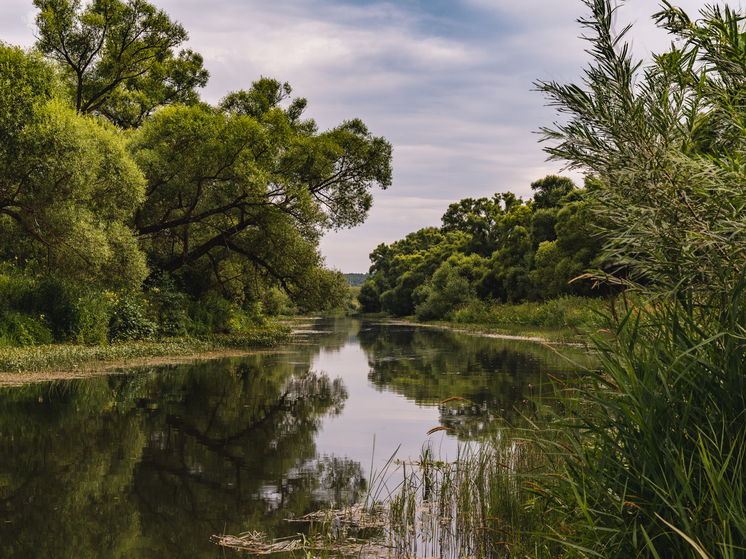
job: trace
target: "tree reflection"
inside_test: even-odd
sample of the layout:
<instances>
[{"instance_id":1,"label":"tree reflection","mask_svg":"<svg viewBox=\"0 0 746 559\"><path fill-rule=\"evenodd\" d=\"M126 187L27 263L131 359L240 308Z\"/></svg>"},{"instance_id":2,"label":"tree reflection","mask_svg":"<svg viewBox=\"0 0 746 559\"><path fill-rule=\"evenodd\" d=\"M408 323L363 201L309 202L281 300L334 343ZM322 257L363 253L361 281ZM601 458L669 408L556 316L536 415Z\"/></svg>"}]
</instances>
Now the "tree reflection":
<instances>
[{"instance_id":1,"label":"tree reflection","mask_svg":"<svg viewBox=\"0 0 746 559\"><path fill-rule=\"evenodd\" d=\"M450 398L462 398L439 406L441 425L454 429L460 438L472 439L490 430L493 418L502 418L516 424L533 411L532 399L539 397L548 384L547 374L562 378L571 373L571 368L566 361L552 349L535 343L471 336L442 329L402 325L395 327L373 323L364 323L358 333L360 344L367 354L370 367L369 380L381 390L389 390L403 395L419 404L433 405ZM575 359L589 361L590 357L580 354Z\"/></svg>"},{"instance_id":2,"label":"tree reflection","mask_svg":"<svg viewBox=\"0 0 746 559\"><path fill-rule=\"evenodd\" d=\"M162 369L141 369L131 374L0 390L0 557L154 557L215 556L215 550L208 538L214 533L260 529L276 536L297 532L297 526L288 527L282 519L289 514L304 515L331 501L356 497L366 486L360 465L343 459L316 456L314 438L323 417L340 413L348 396L343 382L310 372L301 355L295 363L280 355L262 354L244 360L230 359Z\"/></svg>"}]
</instances>

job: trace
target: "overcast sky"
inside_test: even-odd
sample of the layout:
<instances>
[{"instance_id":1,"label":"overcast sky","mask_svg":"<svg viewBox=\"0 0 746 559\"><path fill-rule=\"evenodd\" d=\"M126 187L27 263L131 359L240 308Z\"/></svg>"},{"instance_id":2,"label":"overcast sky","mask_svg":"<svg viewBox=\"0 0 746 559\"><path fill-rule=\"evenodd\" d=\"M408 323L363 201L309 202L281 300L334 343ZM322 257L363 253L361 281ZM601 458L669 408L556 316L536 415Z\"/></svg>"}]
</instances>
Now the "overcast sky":
<instances>
[{"instance_id":1,"label":"overcast sky","mask_svg":"<svg viewBox=\"0 0 746 559\"><path fill-rule=\"evenodd\" d=\"M374 205L364 226L327 234L320 245L328 266L347 272L368 272L368 254L380 243L391 243L420 228L439 225L448 204L466 197L482 197L509 190L526 199L531 196L530 183L548 174L559 174L561 165L546 163L536 131L556 118L532 85L536 80L578 81L588 57L576 19L588 12L580 0L302 0L150 0L186 28L190 35L189 46L203 55L212 79L202 93L203 99L214 104L229 91L247 88L262 75L291 83L293 95L308 98L306 116L315 118L323 131L351 118L361 118L375 136L384 136L394 146L393 185L387 190L374 192ZM671 39L653 25L649 16L658 10L658 0L628 0L618 13L618 29L633 21L631 36L635 54L642 59L664 49ZM30 0L0 0L0 41L21 46L32 46L35 11ZM674 1L693 17L705 2L693 0Z\"/></svg>"}]
</instances>

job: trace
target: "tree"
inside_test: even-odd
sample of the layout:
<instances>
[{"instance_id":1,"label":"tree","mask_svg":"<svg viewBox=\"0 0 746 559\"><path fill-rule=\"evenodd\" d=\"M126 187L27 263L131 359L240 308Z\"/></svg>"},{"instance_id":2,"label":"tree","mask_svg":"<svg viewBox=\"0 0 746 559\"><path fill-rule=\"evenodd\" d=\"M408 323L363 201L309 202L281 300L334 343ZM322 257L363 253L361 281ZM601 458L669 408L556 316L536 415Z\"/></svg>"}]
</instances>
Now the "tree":
<instances>
[{"instance_id":1,"label":"tree","mask_svg":"<svg viewBox=\"0 0 746 559\"><path fill-rule=\"evenodd\" d=\"M249 91L230 95L220 110L202 106L166 108L151 116L133 136L130 147L148 181L147 197L135 216L134 227L153 266L165 272L185 274L196 291L215 287L228 296L243 297L247 288L256 297L256 282L281 285L292 297L301 300L314 293L323 261L317 251L318 240L325 229L355 226L364 220L372 201L371 189L375 184L385 189L391 182L391 147L385 139L373 137L359 120L349 121L327 132L317 133L314 121L302 121L294 108L306 103L294 101L286 111L278 104L284 97L276 92L290 89L263 77ZM252 112L250 104L237 102L252 98L264 108Z\"/></svg>"},{"instance_id":2,"label":"tree","mask_svg":"<svg viewBox=\"0 0 746 559\"><path fill-rule=\"evenodd\" d=\"M533 199L536 209L546 209L553 208L558 206L562 198L574 190L575 186L571 179L555 175L549 175L544 178L531 183L531 187L535 192Z\"/></svg>"},{"instance_id":3,"label":"tree","mask_svg":"<svg viewBox=\"0 0 746 559\"><path fill-rule=\"evenodd\" d=\"M746 223L742 218L746 205L741 159L746 128L743 106L743 77L746 73L746 50L740 30L744 17L726 8L708 7L701 10L701 19L695 23L682 11L668 4L655 16L660 25L682 40L682 44L654 57L653 64L645 68L633 60L624 38L630 27L612 34L614 10L606 0L587 0L592 16L579 20L589 31L591 61L582 85L538 82L537 87L567 120L543 131L549 157L593 176L592 202L607 223L607 252L620 266L631 267L633 279L670 291L683 283L700 293L729 292L741 271L746 254Z\"/></svg>"},{"instance_id":4,"label":"tree","mask_svg":"<svg viewBox=\"0 0 746 559\"><path fill-rule=\"evenodd\" d=\"M37 272L54 271L85 282L99 281L111 286L138 287L146 272L144 258L127 223L137 206L143 199L145 184L141 173L127 152L121 135L110 125L98 119L79 115L53 96L57 86L55 71L33 54L27 54L17 48L0 45L0 95L4 108L0 112L0 222L0 258Z\"/></svg>"},{"instance_id":5,"label":"tree","mask_svg":"<svg viewBox=\"0 0 746 559\"><path fill-rule=\"evenodd\" d=\"M492 200L485 198L480 198L476 200L469 198L464 199L457 203L449 205L448 209L442 217L442 231L446 233L454 231L462 231L471 235L471 240L465 250L468 254L475 253L488 258L497 247L496 231L496 225L502 215L501 200L500 195L496 194Z\"/></svg>"},{"instance_id":6,"label":"tree","mask_svg":"<svg viewBox=\"0 0 746 559\"><path fill-rule=\"evenodd\" d=\"M80 0L34 0L34 5L41 10L36 19L38 32L37 45L40 51L59 63L65 76L76 110L83 114L96 113L105 116L121 127L136 126L157 107L177 103L195 103L198 99L194 89L206 85L209 74L203 69L201 56L189 50L182 50L177 56L174 50L187 40L187 34L182 26L172 21L165 12L142 0L96 0L82 8Z\"/></svg>"}]
</instances>

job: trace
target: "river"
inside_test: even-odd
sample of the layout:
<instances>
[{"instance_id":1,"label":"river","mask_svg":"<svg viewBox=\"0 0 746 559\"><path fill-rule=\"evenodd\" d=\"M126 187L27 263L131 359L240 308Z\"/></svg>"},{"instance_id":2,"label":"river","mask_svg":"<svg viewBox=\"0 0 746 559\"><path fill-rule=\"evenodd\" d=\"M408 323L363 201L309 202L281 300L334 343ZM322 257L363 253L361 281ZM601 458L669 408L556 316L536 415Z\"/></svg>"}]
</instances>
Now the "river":
<instances>
[{"instance_id":1,"label":"river","mask_svg":"<svg viewBox=\"0 0 746 559\"><path fill-rule=\"evenodd\" d=\"M417 458L428 440L439 459L454 458L460 446L497 428L496 417L515 423L531 411L531 398L537 396L549 374L560 378L568 375L568 365L554 350L536 343L471 336L441 329L344 318L309 320L293 344L245 356L154 367L141 367L82 379L0 388L0 558L107 558L224 557L227 551L211 542L211 535L259 530L274 538L295 533L299 526L284 521L335 504L352 504L365 494L372 472L380 472L394 452L399 459Z\"/></svg>"}]
</instances>

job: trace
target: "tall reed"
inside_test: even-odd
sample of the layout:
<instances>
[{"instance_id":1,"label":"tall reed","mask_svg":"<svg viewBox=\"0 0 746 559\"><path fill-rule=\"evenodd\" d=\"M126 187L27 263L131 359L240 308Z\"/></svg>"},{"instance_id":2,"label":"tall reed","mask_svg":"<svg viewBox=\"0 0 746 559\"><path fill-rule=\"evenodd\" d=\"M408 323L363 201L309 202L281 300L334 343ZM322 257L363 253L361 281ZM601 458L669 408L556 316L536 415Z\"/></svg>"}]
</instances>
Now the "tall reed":
<instances>
[{"instance_id":1,"label":"tall reed","mask_svg":"<svg viewBox=\"0 0 746 559\"><path fill-rule=\"evenodd\" d=\"M400 490L387 501L389 526L388 533L389 543L396 557L438 557L455 559L461 557L557 557L561 546L543 537L557 518L542 509L543 501L536 498L533 481L527 477L545 472L549 464L537 446L530 442L516 438L516 431L505 429L492 439L461 446L455 462L438 461L433 455L432 446L425 445L419 461L402 464L403 482Z\"/></svg>"},{"instance_id":2,"label":"tall reed","mask_svg":"<svg viewBox=\"0 0 746 559\"><path fill-rule=\"evenodd\" d=\"M611 336L597 336L592 339L601 359L601 369L588 372L584 382L571 386L558 384L566 412L555 416L549 427L556 433L544 442L545 451L561 459L565 470L558 476L537 476L537 483L549 509L564 517L563 525L550 536L580 556L675 558L742 557L746 555L746 304L743 298L746 285L743 275L731 291L696 300L685 290L641 308L630 307Z\"/></svg>"}]
</instances>

